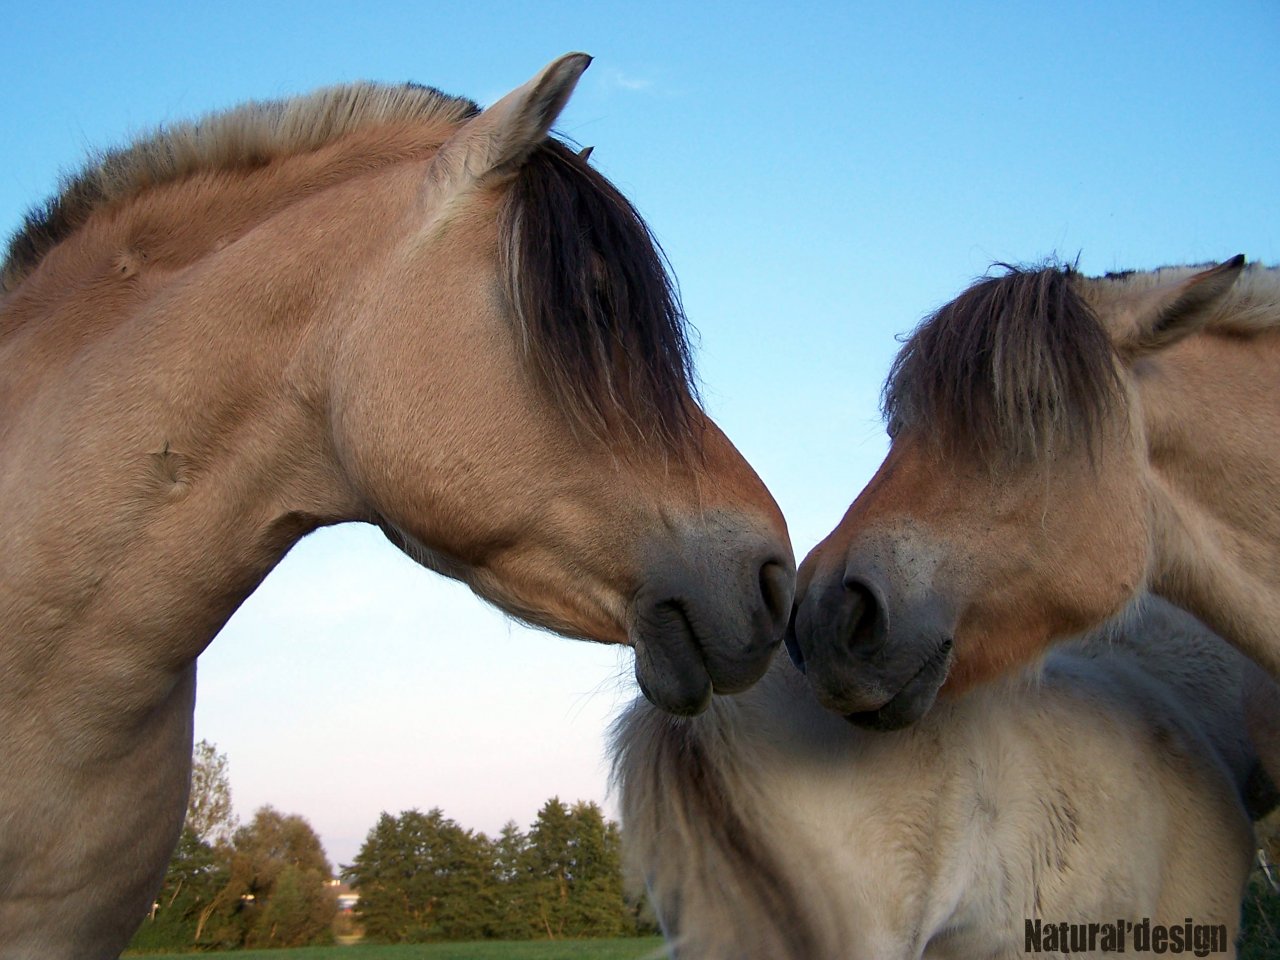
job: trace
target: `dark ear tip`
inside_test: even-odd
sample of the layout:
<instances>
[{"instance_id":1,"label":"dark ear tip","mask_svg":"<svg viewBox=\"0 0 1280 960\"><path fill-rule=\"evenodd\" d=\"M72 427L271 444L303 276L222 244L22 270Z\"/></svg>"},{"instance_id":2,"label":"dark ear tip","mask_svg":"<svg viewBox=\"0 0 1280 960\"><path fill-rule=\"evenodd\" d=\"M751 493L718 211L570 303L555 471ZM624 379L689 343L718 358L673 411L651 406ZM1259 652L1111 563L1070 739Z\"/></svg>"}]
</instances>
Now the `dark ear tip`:
<instances>
[{"instance_id":1,"label":"dark ear tip","mask_svg":"<svg viewBox=\"0 0 1280 960\"><path fill-rule=\"evenodd\" d=\"M575 76L580 76L591 64L594 58L589 54L582 52L567 53L556 62L568 68L573 71Z\"/></svg>"},{"instance_id":2,"label":"dark ear tip","mask_svg":"<svg viewBox=\"0 0 1280 960\"><path fill-rule=\"evenodd\" d=\"M1240 269L1246 264L1246 256L1242 253L1241 253L1234 256L1223 265L1233 269Z\"/></svg>"}]
</instances>

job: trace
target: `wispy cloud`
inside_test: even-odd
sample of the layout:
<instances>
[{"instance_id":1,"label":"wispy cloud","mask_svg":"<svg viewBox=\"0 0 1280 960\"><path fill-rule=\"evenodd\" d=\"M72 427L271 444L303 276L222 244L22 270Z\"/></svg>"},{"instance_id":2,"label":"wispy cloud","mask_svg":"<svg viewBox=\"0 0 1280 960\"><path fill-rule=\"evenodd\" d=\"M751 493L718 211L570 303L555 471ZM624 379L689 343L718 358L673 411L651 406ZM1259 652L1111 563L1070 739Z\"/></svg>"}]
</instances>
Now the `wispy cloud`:
<instances>
[{"instance_id":1,"label":"wispy cloud","mask_svg":"<svg viewBox=\"0 0 1280 960\"><path fill-rule=\"evenodd\" d=\"M629 75L616 68L609 71L606 76L607 82L611 85L624 90L637 92L651 90L654 86L653 80L648 78Z\"/></svg>"}]
</instances>

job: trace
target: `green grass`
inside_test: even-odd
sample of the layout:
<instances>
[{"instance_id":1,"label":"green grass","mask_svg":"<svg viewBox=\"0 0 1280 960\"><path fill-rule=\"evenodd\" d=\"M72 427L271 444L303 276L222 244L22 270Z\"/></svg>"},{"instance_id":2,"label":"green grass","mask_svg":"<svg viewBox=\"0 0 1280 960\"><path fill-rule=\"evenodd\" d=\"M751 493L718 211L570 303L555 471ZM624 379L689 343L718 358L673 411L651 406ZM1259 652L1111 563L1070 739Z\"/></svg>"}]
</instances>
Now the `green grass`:
<instances>
[{"instance_id":1,"label":"green grass","mask_svg":"<svg viewBox=\"0 0 1280 960\"><path fill-rule=\"evenodd\" d=\"M1259 870L1254 869L1244 901L1239 956L1240 960L1271 960L1280 955L1280 895L1270 887Z\"/></svg>"},{"instance_id":2,"label":"green grass","mask_svg":"<svg viewBox=\"0 0 1280 960\"><path fill-rule=\"evenodd\" d=\"M492 941L419 945L362 945L266 950L239 950L216 954L229 960L659 960L664 957L661 938L627 938L547 941ZM149 960L191 960L196 954L125 954Z\"/></svg>"}]
</instances>

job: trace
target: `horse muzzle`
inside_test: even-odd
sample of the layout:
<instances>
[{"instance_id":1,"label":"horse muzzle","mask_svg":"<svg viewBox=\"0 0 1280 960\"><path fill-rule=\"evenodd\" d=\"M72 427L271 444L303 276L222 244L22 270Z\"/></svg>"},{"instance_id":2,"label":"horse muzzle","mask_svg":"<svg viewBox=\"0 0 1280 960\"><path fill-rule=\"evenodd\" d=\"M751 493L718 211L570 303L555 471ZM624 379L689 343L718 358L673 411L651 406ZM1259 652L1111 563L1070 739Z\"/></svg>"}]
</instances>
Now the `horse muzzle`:
<instances>
[{"instance_id":1,"label":"horse muzzle","mask_svg":"<svg viewBox=\"0 0 1280 960\"><path fill-rule=\"evenodd\" d=\"M846 565L843 569L816 570L806 581L808 559L801 569L802 588L798 595L785 641L792 660L807 677L818 701L857 725L879 730L899 729L919 720L931 708L951 666L954 618L939 594L907 591L873 566Z\"/></svg>"},{"instance_id":2,"label":"horse muzzle","mask_svg":"<svg viewBox=\"0 0 1280 960\"><path fill-rule=\"evenodd\" d=\"M720 528L709 535L689 539L676 555L651 562L651 573L634 597L630 638L635 650L635 673L643 694L655 705L673 714L694 715L708 707L712 693L726 694L744 691L762 676L783 637L794 592L795 569L789 548L758 534L740 534Z\"/></svg>"}]
</instances>

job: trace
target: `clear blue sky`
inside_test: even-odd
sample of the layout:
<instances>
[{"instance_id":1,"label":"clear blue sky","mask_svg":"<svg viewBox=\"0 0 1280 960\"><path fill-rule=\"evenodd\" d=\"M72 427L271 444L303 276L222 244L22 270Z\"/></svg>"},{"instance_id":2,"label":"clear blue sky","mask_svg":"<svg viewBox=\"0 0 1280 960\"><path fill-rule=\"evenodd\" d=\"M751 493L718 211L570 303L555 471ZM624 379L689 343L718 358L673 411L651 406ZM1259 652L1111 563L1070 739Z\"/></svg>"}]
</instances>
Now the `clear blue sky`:
<instances>
[{"instance_id":1,"label":"clear blue sky","mask_svg":"<svg viewBox=\"0 0 1280 960\"><path fill-rule=\"evenodd\" d=\"M559 124L642 209L671 257L700 340L699 368L709 409L764 477L788 516L798 557L826 535L885 451L876 398L899 335L995 262L1078 257L1085 272L1224 259L1238 252L1272 263L1280 262L1280 2L978 3L481 3L10 4L0 42L4 176L0 177L0 226L7 230L94 146L111 146L142 130L252 98L274 98L349 79L416 80L489 103L561 53L581 49L597 57ZM202 661L196 731L229 754L237 806L244 816L265 801L313 820L334 859L348 862L379 811L439 805L462 824L495 832L508 817L526 825L546 797L605 799L603 726L632 693L629 652L565 641L510 625L463 590L414 567L371 531L343 527L306 540L230 624Z\"/></svg>"}]
</instances>

